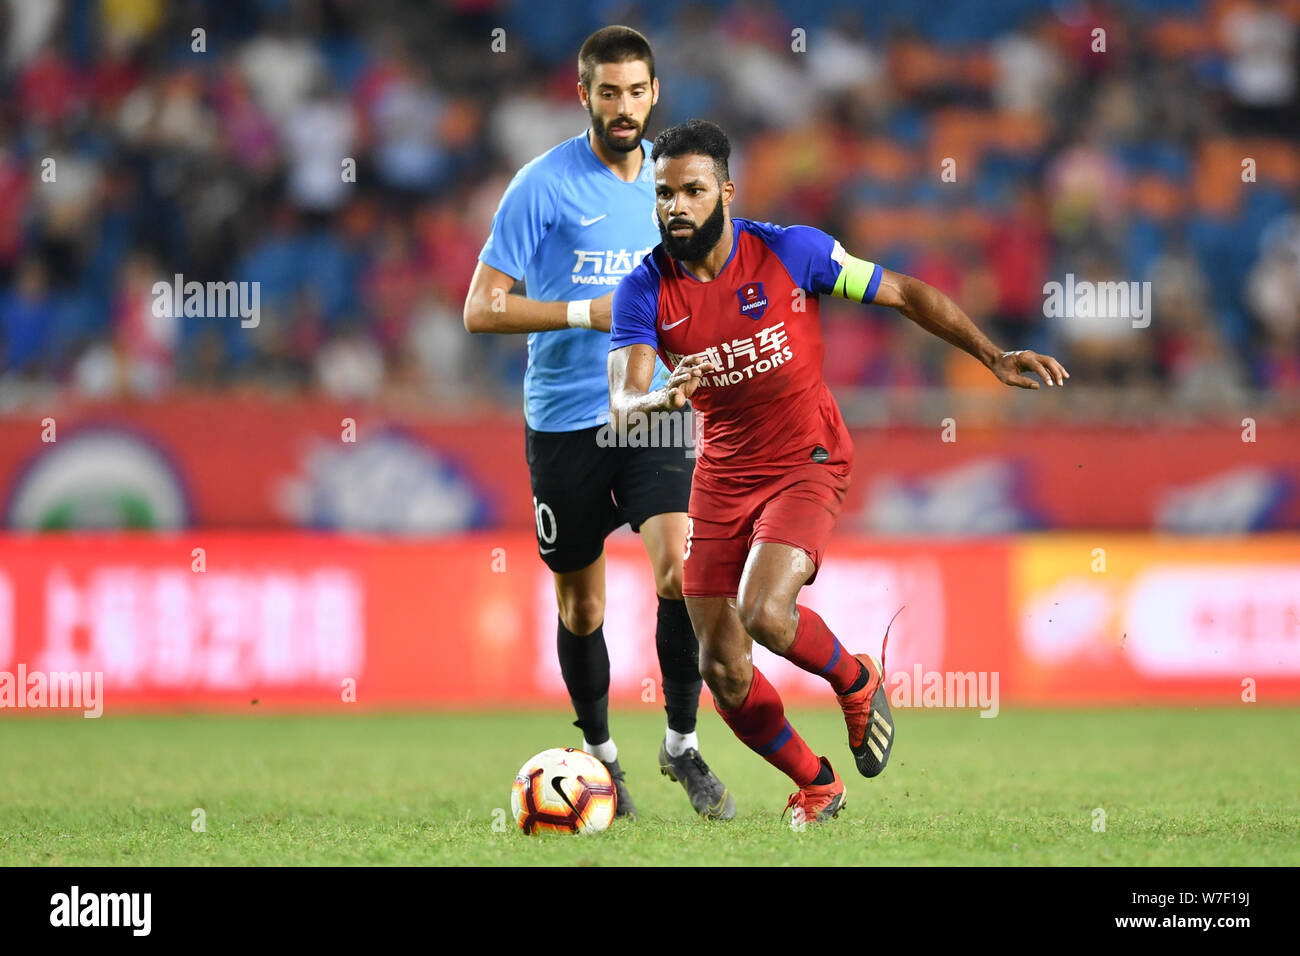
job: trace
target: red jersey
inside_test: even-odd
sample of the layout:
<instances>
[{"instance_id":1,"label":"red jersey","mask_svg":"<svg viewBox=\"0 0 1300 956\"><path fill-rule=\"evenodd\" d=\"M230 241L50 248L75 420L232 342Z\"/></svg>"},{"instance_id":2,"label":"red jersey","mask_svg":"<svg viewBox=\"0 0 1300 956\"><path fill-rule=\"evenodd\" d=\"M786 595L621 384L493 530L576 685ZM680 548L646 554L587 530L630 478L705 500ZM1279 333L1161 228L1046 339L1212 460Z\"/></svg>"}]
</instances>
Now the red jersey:
<instances>
[{"instance_id":1,"label":"red jersey","mask_svg":"<svg viewBox=\"0 0 1300 956\"><path fill-rule=\"evenodd\" d=\"M733 251L715 280L702 283L659 245L615 288L610 350L637 344L650 345L671 369L686 355L704 353L722 371L706 374L691 399L700 438L695 478L714 484L722 480L728 487L761 484L809 461L852 460L852 443L836 404L822 377L824 349L819 313L819 296L833 291L844 260L844 249L828 234L809 226L782 227L735 218ZM881 269L876 265L863 301L870 302L880 281Z\"/></svg>"}]
</instances>

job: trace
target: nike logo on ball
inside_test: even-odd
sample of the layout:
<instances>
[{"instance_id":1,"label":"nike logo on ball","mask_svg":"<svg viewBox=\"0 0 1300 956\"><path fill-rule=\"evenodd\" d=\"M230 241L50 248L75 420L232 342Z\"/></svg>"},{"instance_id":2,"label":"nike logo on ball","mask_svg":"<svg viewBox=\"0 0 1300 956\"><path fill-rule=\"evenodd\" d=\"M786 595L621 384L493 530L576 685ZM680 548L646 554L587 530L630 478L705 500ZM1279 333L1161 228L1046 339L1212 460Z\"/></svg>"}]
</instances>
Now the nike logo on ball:
<instances>
[{"instance_id":1,"label":"nike logo on ball","mask_svg":"<svg viewBox=\"0 0 1300 956\"><path fill-rule=\"evenodd\" d=\"M683 323L691 318L691 314L688 314L675 322L670 323L665 319L662 325L662 329L665 331L669 330Z\"/></svg>"},{"instance_id":2,"label":"nike logo on ball","mask_svg":"<svg viewBox=\"0 0 1300 956\"><path fill-rule=\"evenodd\" d=\"M580 222L583 227L591 225L607 217L608 213L591 219L586 218L585 216L580 218Z\"/></svg>"},{"instance_id":3,"label":"nike logo on ball","mask_svg":"<svg viewBox=\"0 0 1300 956\"><path fill-rule=\"evenodd\" d=\"M573 803L570 798L561 786L561 784L566 778L559 776L552 777L552 787L570 809L572 811L581 818L581 814Z\"/></svg>"}]
</instances>

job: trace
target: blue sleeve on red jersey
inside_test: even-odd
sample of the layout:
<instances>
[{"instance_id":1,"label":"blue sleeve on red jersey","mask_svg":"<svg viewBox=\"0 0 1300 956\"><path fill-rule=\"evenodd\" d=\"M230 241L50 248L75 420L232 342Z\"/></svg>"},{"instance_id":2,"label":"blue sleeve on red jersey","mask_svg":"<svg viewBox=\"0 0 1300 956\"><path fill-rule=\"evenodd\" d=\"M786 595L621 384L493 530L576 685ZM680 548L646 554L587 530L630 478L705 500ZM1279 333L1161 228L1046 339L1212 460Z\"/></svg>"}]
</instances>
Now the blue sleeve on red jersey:
<instances>
[{"instance_id":1,"label":"blue sleeve on red jersey","mask_svg":"<svg viewBox=\"0 0 1300 956\"><path fill-rule=\"evenodd\" d=\"M657 271L650 267L653 257L653 252L616 285L613 298L610 345L610 351L636 344L646 344L657 350L658 344L656 321L658 311L659 277Z\"/></svg>"},{"instance_id":2,"label":"blue sleeve on red jersey","mask_svg":"<svg viewBox=\"0 0 1300 956\"><path fill-rule=\"evenodd\" d=\"M837 243L833 237L819 229L804 225L784 227L772 224L747 221L749 228L773 250L797 285L813 294L831 294L842 267L832 256Z\"/></svg>"}]
</instances>

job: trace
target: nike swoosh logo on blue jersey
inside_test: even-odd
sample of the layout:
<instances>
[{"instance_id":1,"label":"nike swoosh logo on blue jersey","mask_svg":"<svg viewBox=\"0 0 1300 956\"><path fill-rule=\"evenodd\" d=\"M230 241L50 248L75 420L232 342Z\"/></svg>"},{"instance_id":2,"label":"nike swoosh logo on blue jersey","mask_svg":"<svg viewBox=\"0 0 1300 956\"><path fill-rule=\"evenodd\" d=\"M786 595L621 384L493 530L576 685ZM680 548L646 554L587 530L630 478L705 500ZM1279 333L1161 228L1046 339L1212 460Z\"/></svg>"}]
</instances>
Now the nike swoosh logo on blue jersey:
<instances>
[{"instance_id":1,"label":"nike swoosh logo on blue jersey","mask_svg":"<svg viewBox=\"0 0 1300 956\"><path fill-rule=\"evenodd\" d=\"M592 219L587 219L585 216L580 218L581 225L585 227L593 224L607 217L608 213L606 213Z\"/></svg>"},{"instance_id":2,"label":"nike swoosh logo on blue jersey","mask_svg":"<svg viewBox=\"0 0 1300 956\"><path fill-rule=\"evenodd\" d=\"M662 325L662 330L667 331L683 323L691 318L691 314L687 314L686 316L672 323L668 323L666 319Z\"/></svg>"}]
</instances>

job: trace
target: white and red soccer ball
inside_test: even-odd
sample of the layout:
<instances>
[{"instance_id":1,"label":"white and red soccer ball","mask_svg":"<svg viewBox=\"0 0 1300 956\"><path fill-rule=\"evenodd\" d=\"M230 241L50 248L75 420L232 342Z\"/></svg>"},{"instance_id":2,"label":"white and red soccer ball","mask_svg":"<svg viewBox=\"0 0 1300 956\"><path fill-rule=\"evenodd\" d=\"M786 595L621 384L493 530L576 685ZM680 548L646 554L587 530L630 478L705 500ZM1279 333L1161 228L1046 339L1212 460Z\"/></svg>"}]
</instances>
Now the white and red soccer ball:
<instances>
[{"instance_id":1,"label":"white and red soccer ball","mask_svg":"<svg viewBox=\"0 0 1300 956\"><path fill-rule=\"evenodd\" d=\"M549 831L573 833L597 833L606 829L614 819L617 803L615 786L606 767L594 756L572 748L552 748L539 753L526 762L516 776L511 792L511 807L516 822L526 835Z\"/></svg>"}]
</instances>

